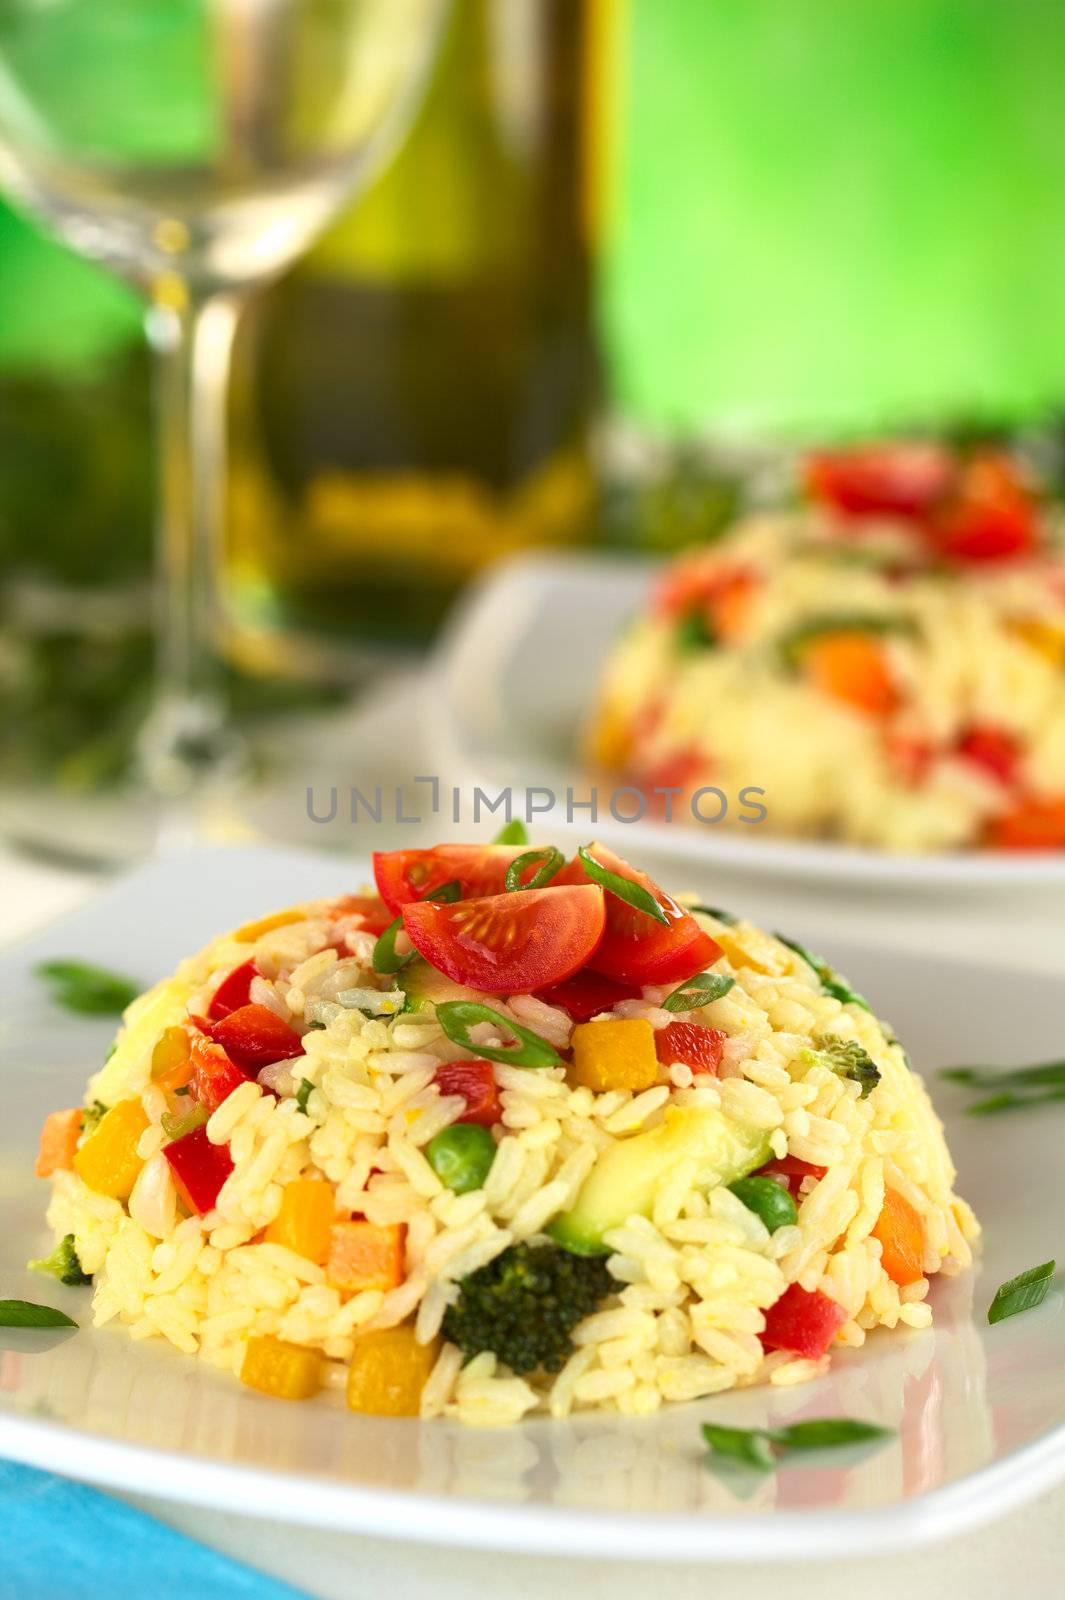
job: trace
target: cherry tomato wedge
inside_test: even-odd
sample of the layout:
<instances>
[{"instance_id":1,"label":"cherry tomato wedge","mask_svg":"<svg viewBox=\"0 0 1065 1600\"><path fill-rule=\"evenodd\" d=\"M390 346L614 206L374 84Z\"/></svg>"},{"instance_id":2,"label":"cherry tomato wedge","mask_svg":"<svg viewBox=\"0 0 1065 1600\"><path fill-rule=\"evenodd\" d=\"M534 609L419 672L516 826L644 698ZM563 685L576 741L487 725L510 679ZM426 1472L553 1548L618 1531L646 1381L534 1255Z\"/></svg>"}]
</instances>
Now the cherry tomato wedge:
<instances>
[{"instance_id":1,"label":"cherry tomato wedge","mask_svg":"<svg viewBox=\"0 0 1065 1600\"><path fill-rule=\"evenodd\" d=\"M269 1008L263 1005L251 1004L238 1009L212 1027L212 1036L236 1065L248 1073L254 1074L267 1065L304 1054L304 1049L300 1036Z\"/></svg>"},{"instance_id":2,"label":"cherry tomato wedge","mask_svg":"<svg viewBox=\"0 0 1065 1600\"><path fill-rule=\"evenodd\" d=\"M227 1144L215 1145L208 1140L206 1129L200 1126L176 1141L164 1146L164 1154L170 1166L176 1188L190 1212L203 1215L213 1209L221 1189L233 1170L234 1165Z\"/></svg>"},{"instance_id":3,"label":"cherry tomato wedge","mask_svg":"<svg viewBox=\"0 0 1065 1600\"><path fill-rule=\"evenodd\" d=\"M501 1121L502 1108L491 1062L478 1058L443 1064L436 1072L433 1080L438 1086L442 1095L460 1095L465 1100L466 1108L461 1120L490 1128Z\"/></svg>"},{"instance_id":4,"label":"cherry tomato wedge","mask_svg":"<svg viewBox=\"0 0 1065 1600\"><path fill-rule=\"evenodd\" d=\"M652 880L601 844L593 844L589 851L597 862L609 871L645 889L656 900L666 917L664 923L626 903L610 892L606 892L606 926L602 941L588 963L592 970L623 983L658 984L680 981L705 968L722 954L719 945L697 925L694 918ZM553 884L579 884L591 882L579 857L559 872Z\"/></svg>"},{"instance_id":5,"label":"cherry tomato wedge","mask_svg":"<svg viewBox=\"0 0 1065 1600\"><path fill-rule=\"evenodd\" d=\"M443 845L429 849L411 849L375 853L373 857L374 877L382 899L395 917L405 905L421 900L428 891L446 882L459 881L462 899L470 899L503 893L506 869L527 847L480 845Z\"/></svg>"},{"instance_id":6,"label":"cherry tomato wedge","mask_svg":"<svg viewBox=\"0 0 1065 1600\"><path fill-rule=\"evenodd\" d=\"M721 1030L705 1025L683 1022L672 1022L666 1028L655 1031L655 1047L658 1060L666 1065L681 1063L688 1065L694 1072L716 1074L721 1061L723 1045L727 1035Z\"/></svg>"},{"instance_id":7,"label":"cherry tomato wedge","mask_svg":"<svg viewBox=\"0 0 1065 1600\"><path fill-rule=\"evenodd\" d=\"M818 452L809 457L805 466L805 485L811 497L851 516L888 515L912 519L920 518L949 493L957 466L948 448L929 441L912 441L883 445L873 445L838 451Z\"/></svg>"},{"instance_id":8,"label":"cherry tomato wedge","mask_svg":"<svg viewBox=\"0 0 1065 1600\"><path fill-rule=\"evenodd\" d=\"M221 1046L198 1033L192 1036L190 1043L192 1071L188 1084L190 1097L202 1105L211 1113L238 1087L247 1080L248 1075L232 1061Z\"/></svg>"},{"instance_id":9,"label":"cherry tomato wedge","mask_svg":"<svg viewBox=\"0 0 1065 1600\"><path fill-rule=\"evenodd\" d=\"M976 455L965 465L957 491L931 518L928 525L932 541L945 556L968 562L994 561L1024 555L1033 549L1037 536L1036 504L1008 457L991 451Z\"/></svg>"},{"instance_id":10,"label":"cherry tomato wedge","mask_svg":"<svg viewBox=\"0 0 1065 1600\"><path fill-rule=\"evenodd\" d=\"M603 933L605 913L603 892L597 885L585 885L501 894L452 903L424 902L403 906L403 926L415 947L435 968L457 983L496 994L527 994L562 981L584 965L595 950Z\"/></svg>"},{"instance_id":11,"label":"cherry tomato wedge","mask_svg":"<svg viewBox=\"0 0 1065 1600\"><path fill-rule=\"evenodd\" d=\"M819 1291L808 1291L793 1283L765 1313L766 1326L760 1337L765 1349L784 1349L813 1360L820 1359L826 1352L839 1329L847 1320L847 1314L843 1307Z\"/></svg>"},{"instance_id":12,"label":"cherry tomato wedge","mask_svg":"<svg viewBox=\"0 0 1065 1600\"><path fill-rule=\"evenodd\" d=\"M974 764L982 768L996 780L1005 785L1011 785L1016 778L1019 758L1019 750L1016 740L1006 731L992 725L974 725L958 742L958 753Z\"/></svg>"},{"instance_id":13,"label":"cherry tomato wedge","mask_svg":"<svg viewBox=\"0 0 1065 1600\"><path fill-rule=\"evenodd\" d=\"M1012 850L1056 850L1065 848L1065 796L1056 798L1038 799L1024 799L995 819L989 826L984 841L989 847Z\"/></svg>"},{"instance_id":14,"label":"cherry tomato wedge","mask_svg":"<svg viewBox=\"0 0 1065 1600\"><path fill-rule=\"evenodd\" d=\"M211 1020L218 1021L248 1004L251 984L258 971L254 961L249 960L235 968L222 980L211 999L208 1015Z\"/></svg>"},{"instance_id":15,"label":"cherry tomato wedge","mask_svg":"<svg viewBox=\"0 0 1065 1600\"><path fill-rule=\"evenodd\" d=\"M546 1003L564 1010L575 1023L582 1023L601 1013L609 1011L622 1000L642 998L642 990L639 986L620 984L591 970L583 970L561 983L540 991L537 997Z\"/></svg>"}]
</instances>

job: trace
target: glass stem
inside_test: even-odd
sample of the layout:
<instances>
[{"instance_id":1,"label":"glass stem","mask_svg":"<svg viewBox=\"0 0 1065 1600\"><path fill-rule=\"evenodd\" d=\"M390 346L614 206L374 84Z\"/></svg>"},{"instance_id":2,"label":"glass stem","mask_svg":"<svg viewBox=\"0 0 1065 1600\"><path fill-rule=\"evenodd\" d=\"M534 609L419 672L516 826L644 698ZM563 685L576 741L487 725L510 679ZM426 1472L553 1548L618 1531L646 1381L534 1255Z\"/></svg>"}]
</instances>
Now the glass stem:
<instances>
[{"instance_id":1,"label":"glass stem","mask_svg":"<svg viewBox=\"0 0 1065 1600\"><path fill-rule=\"evenodd\" d=\"M161 796L184 797L221 766L231 767L238 758L236 742L227 726L222 664L219 651L221 624L219 594L225 508L226 408L230 359L239 306L231 296L219 295L192 300L182 284L171 281L155 296L145 324L155 363L157 511L155 584L156 674L153 708L141 732L141 768L151 789Z\"/></svg>"}]
</instances>

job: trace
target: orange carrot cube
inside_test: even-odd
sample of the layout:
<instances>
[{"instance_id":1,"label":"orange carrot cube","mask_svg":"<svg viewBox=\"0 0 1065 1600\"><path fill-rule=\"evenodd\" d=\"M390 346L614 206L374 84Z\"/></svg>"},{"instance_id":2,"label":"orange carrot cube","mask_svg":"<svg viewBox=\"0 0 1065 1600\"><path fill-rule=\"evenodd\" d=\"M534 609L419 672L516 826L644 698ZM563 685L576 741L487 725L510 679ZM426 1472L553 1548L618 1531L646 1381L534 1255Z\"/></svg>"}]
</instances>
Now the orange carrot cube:
<instances>
[{"instance_id":1,"label":"orange carrot cube","mask_svg":"<svg viewBox=\"0 0 1065 1600\"><path fill-rule=\"evenodd\" d=\"M386 1291L399 1285L403 1278L404 1224L377 1225L364 1220L353 1220L332 1224L325 1272L328 1283L344 1292L351 1293L376 1289Z\"/></svg>"},{"instance_id":2,"label":"orange carrot cube","mask_svg":"<svg viewBox=\"0 0 1065 1600\"><path fill-rule=\"evenodd\" d=\"M35 1174L40 1177L48 1177L60 1170L68 1170L72 1167L84 1116L83 1109L79 1107L54 1111L47 1116L41 1130L38 1155L35 1166Z\"/></svg>"}]
</instances>

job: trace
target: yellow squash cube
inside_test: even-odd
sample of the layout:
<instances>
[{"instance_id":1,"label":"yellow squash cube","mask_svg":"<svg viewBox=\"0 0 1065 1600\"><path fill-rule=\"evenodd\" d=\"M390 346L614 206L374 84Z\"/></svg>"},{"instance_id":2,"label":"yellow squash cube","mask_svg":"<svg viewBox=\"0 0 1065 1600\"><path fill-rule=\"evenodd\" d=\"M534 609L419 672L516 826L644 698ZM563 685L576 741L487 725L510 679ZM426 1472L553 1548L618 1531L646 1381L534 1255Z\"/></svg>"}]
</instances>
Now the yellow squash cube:
<instances>
[{"instance_id":1,"label":"yellow squash cube","mask_svg":"<svg viewBox=\"0 0 1065 1600\"><path fill-rule=\"evenodd\" d=\"M128 1099L119 1102L106 1112L95 1129L85 1140L74 1156L73 1163L74 1169L88 1187L101 1194L123 1201L128 1199L144 1163L137 1151L138 1141L150 1123L139 1100Z\"/></svg>"},{"instance_id":2,"label":"yellow squash cube","mask_svg":"<svg viewBox=\"0 0 1065 1600\"><path fill-rule=\"evenodd\" d=\"M641 1091L653 1086L658 1080L659 1071L653 1027L644 1018L602 1020L581 1024L574 1028L571 1041L573 1051L572 1078L578 1085L600 1092L615 1090Z\"/></svg>"},{"instance_id":3,"label":"yellow squash cube","mask_svg":"<svg viewBox=\"0 0 1065 1600\"><path fill-rule=\"evenodd\" d=\"M248 1340L240 1374L241 1381L250 1387L277 1398L295 1400L310 1398L317 1392L321 1385L322 1356L319 1351L299 1346L268 1336L256 1336Z\"/></svg>"},{"instance_id":4,"label":"yellow squash cube","mask_svg":"<svg viewBox=\"0 0 1065 1600\"><path fill-rule=\"evenodd\" d=\"M283 1190L280 1211L265 1231L265 1241L286 1247L320 1265L324 1264L330 1250L331 1230L335 1220L334 1192L331 1185L319 1179L299 1179L287 1184Z\"/></svg>"},{"instance_id":5,"label":"yellow squash cube","mask_svg":"<svg viewBox=\"0 0 1065 1600\"><path fill-rule=\"evenodd\" d=\"M382 1416L413 1417L419 1414L421 1393L439 1354L440 1343L438 1339L427 1345L416 1343L413 1326L400 1326L393 1328L367 1332L357 1339L349 1371L347 1386L347 1405L354 1411Z\"/></svg>"}]
</instances>

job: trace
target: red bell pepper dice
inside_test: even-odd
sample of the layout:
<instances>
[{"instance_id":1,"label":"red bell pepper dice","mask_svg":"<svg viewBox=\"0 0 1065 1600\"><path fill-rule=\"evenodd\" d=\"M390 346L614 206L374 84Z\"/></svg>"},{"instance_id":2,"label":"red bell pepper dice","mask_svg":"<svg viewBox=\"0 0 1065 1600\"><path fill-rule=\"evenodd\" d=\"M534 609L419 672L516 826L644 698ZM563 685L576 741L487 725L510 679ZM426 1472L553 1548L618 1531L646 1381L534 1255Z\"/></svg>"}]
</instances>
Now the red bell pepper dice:
<instances>
[{"instance_id":1,"label":"red bell pepper dice","mask_svg":"<svg viewBox=\"0 0 1065 1600\"><path fill-rule=\"evenodd\" d=\"M721 1030L705 1025L683 1022L672 1022L664 1029L655 1031L655 1044L657 1059L664 1064L685 1063L695 1072L716 1074L720 1064L724 1044L727 1034Z\"/></svg>"},{"instance_id":2,"label":"red bell pepper dice","mask_svg":"<svg viewBox=\"0 0 1065 1600\"><path fill-rule=\"evenodd\" d=\"M502 1108L491 1062L480 1059L470 1059L443 1064L436 1072L433 1080L438 1086L442 1095L459 1095L465 1100L466 1108L461 1120L489 1127L501 1122Z\"/></svg>"},{"instance_id":3,"label":"red bell pepper dice","mask_svg":"<svg viewBox=\"0 0 1065 1600\"><path fill-rule=\"evenodd\" d=\"M249 1003L251 982L259 974L254 961L249 960L234 969L223 979L214 993L209 1006L209 1018L213 1021L219 1021Z\"/></svg>"},{"instance_id":4,"label":"red bell pepper dice","mask_svg":"<svg viewBox=\"0 0 1065 1600\"><path fill-rule=\"evenodd\" d=\"M173 1143L164 1146L164 1153L171 1169L178 1192L189 1210L202 1216L214 1208L220 1191L234 1167L227 1144L214 1145L208 1139L205 1127L200 1126Z\"/></svg>"},{"instance_id":5,"label":"red bell pepper dice","mask_svg":"<svg viewBox=\"0 0 1065 1600\"><path fill-rule=\"evenodd\" d=\"M305 1054L300 1036L268 1007L252 1003L239 1008L216 1024L212 1030L213 1037L235 1064L247 1073L256 1074L265 1066Z\"/></svg>"},{"instance_id":6,"label":"red bell pepper dice","mask_svg":"<svg viewBox=\"0 0 1065 1600\"><path fill-rule=\"evenodd\" d=\"M819 1180L825 1176L827 1168L809 1163L791 1155L772 1160L760 1168L757 1175L762 1176L779 1176L784 1178L788 1189L794 1199L798 1198L801 1183L807 1177L812 1176Z\"/></svg>"},{"instance_id":7,"label":"red bell pepper dice","mask_svg":"<svg viewBox=\"0 0 1065 1600\"><path fill-rule=\"evenodd\" d=\"M1005 730L989 724L979 724L971 727L958 742L958 754L983 769L993 778L1003 785L1011 785L1016 779L1020 753L1017 742L1012 735Z\"/></svg>"},{"instance_id":8,"label":"red bell pepper dice","mask_svg":"<svg viewBox=\"0 0 1065 1600\"><path fill-rule=\"evenodd\" d=\"M584 1023L600 1013L609 1011L622 1000L642 998L642 989L635 986L618 983L602 975L585 969L560 983L538 991L537 997L546 1003L564 1010L575 1023Z\"/></svg>"},{"instance_id":9,"label":"red bell pepper dice","mask_svg":"<svg viewBox=\"0 0 1065 1600\"><path fill-rule=\"evenodd\" d=\"M847 1314L843 1307L819 1291L808 1291L793 1283L765 1314L765 1329L760 1337L764 1348L785 1350L813 1360L819 1359L825 1354L839 1329L847 1320Z\"/></svg>"},{"instance_id":10,"label":"red bell pepper dice","mask_svg":"<svg viewBox=\"0 0 1065 1600\"><path fill-rule=\"evenodd\" d=\"M201 1104L212 1113L235 1089L248 1080L247 1076L227 1055L221 1047L201 1035L195 1035L190 1043L193 1069L188 1085L190 1098Z\"/></svg>"}]
</instances>

